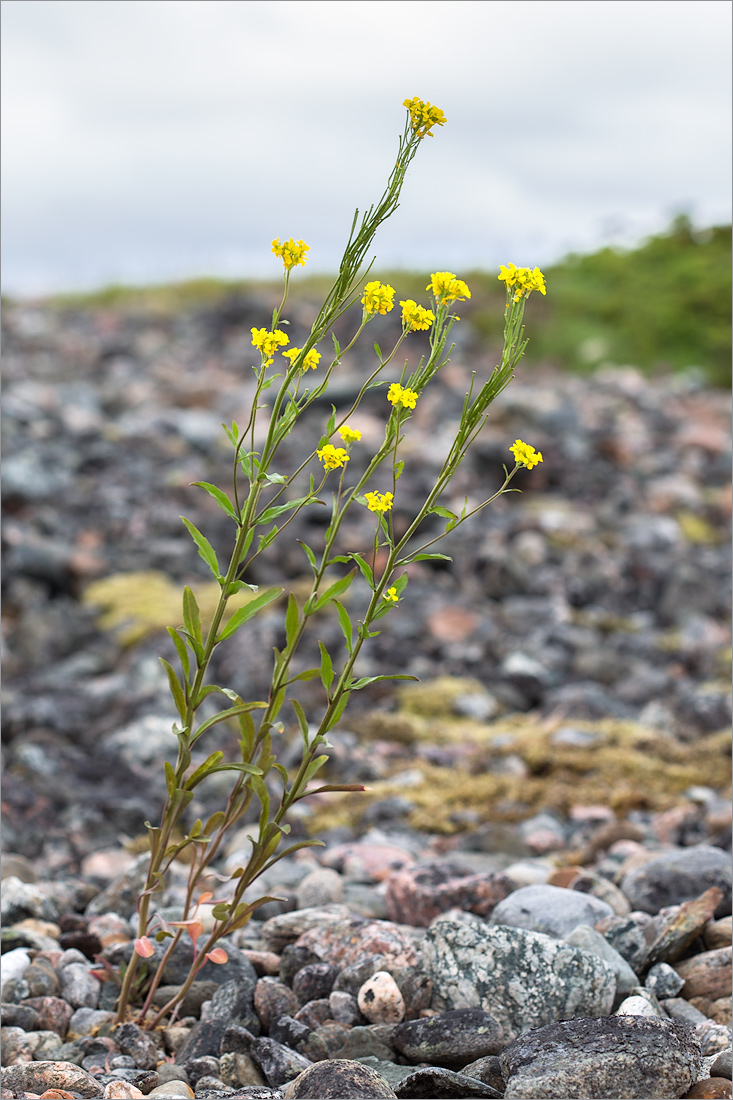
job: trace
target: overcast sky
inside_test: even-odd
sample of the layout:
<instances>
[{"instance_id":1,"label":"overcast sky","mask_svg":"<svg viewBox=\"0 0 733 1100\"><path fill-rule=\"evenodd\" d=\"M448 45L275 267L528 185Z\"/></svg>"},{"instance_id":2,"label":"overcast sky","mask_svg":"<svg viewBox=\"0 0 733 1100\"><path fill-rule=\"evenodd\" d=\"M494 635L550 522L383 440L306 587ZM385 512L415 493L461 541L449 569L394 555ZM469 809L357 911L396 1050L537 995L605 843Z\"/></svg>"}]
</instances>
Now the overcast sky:
<instances>
[{"instance_id":1,"label":"overcast sky","mask_svg":"<svg viewBox=\"0 0 733 1100\"><path fill-rule=\"evenodd\" d=\"M400 208L375 239L378 265L461 271L509 262L546 265L569 251L640 240L684 209L699 226L730 221L730 68L731 6L728 0L327 0L2 0L3 159L2 164L3 289L11 295L100 286L112 281L149 282L207 274L231 277L279 275L281 265L268 251L273 236L303 238L311 245L309 270L334 269L356 206L362 209L379 196L390 170L404 119L403 99L417 95L442 107L449 121L421 146L408 176Z\"/></svg>"}]
</instances>

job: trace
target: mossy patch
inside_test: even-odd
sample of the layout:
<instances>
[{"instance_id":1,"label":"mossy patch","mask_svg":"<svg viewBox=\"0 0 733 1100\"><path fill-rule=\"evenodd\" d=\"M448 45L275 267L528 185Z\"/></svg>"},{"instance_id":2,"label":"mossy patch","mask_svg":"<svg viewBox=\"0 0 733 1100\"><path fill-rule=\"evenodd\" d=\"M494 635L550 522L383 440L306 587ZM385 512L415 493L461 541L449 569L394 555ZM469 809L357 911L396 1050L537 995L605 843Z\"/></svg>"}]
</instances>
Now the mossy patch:
<instances>
[{"instance_id":1,"label":"mossy patch","mask_svg":"<svg viewBox=\"0 0 733 1100\"><path fill-rule=\"evenodd\" d=\"M114 632L123 646L130 647L152 634L182 624L182 586L161 571L145 571L114 574L89 584L83 595L83 602L102 608L97 624L102 629ZM222 590L216 581L196 583L194 590L204 629L211 622ZM254 598L255 594L245 589L229 599L224 619L224 624L234 612Z\"/></svg>"},{"instance_id":2,"label":"mossy patch","mask_svg":"<svg viewBox=\"0 0 733 1100\"><path fill-rule=\"evenodd\" d=\"M417 758L411 766L421 772L424 782L406 789L389 778L371 783L369 792L318 807L309 826L315 834L338 825L356 825L369 804L399 793L414 805L406 820L412 827L432 832L452 833L466 828L467 810L473 822L520 821L544 809L564 815L577 803L609 805L620 817L635 809L658 811L677 805L688 787L698 785L727 790L731 739L727 729L686 744L636 722L611 719L573 722L573 728L594 734L593 742L586 746L553 744L552 736L561 724L545 722L533 715L513 714L484 725L449 719L420 719L420 741L450 742L447 732L461 731L454 739L473 750L457 756L453 766L438 766ZM524 762L524 771L501 766L508 756ZM407 715L382 716L406 722ZM404 759L397 768L404 769Z\"/></svg>"}]
</instances>

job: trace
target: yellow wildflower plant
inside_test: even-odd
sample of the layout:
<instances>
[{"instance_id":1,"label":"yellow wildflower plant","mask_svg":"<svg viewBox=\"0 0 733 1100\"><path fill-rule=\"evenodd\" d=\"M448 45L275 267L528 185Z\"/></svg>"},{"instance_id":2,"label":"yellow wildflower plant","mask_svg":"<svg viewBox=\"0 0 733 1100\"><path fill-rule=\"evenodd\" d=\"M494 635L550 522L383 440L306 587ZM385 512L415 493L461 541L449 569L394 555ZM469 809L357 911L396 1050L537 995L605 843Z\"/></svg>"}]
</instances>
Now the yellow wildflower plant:
<instances>
[{"instance_id":1,"label":"yellow wildflower plant","mask_svg":"<svg viewBox=\"0 0 733 1100\"><path fill-rule=\"evenodd\" d=\"M519 439L516 439L510 450L514 456L517 465L530 469L537 465L543 461L542 453L535 450L535 448Z\"/></svg>"},{"instance_id":2,"label":"yellow wildflower plant","mask_svg":"<svg viewBox=\"0 0 733 1100\"><path fill-rule=\"evenodd\" d=\"M512 263L508 265L501 265L498 280L504 282L508 290L517 287L512 296L515 302L520 301L522 297L528 297L533 290L539 291L542 295L546 295L546 287L544 275L537 266L533 269L525 268L518 268Z\"/></svg>"},{"instance_id":3,"label":"yellow wildflower plant","mask_svg":"<svg viewBox=\"0 0 733 1100\"><path fill-rule=\"evenodd\" d=\"M397 592L396 586L392 586L383 593L382 597L385 601L390 602L399 602L399 598Z\"/></svg>"},{"instance_id":4,"label":"yellow wildflower plant","mask_svg":"<svg viewBox=\"0 0 733 1100\"><path fill-rule=\"evenodd\" d=\"M385 314L393 309L395 289L394 288L377 280L366 283L364 294L361 300L365 313L372 315L377 314Z\"/></svg>"},{"instance_id":5,"label":"yellow wildflower plant","mask_svg":"<svg viewBox=\"0 0 733 1100\"><path fill-rule=\"evenodd\" d=\"M321 357L321 353L314 349L310 349L306 354L301 365L303 371L310 369L317 369ZM294 361L301 352L302 349L294 347L282 353L284 357L289 358L292 365Z\"/></svg>"},{"instance_id":6,"label":"yellow wildflower plant","mask_svg":"<svg viewBox=\"0 0 733 1100\"><path fill-rule=\"evenodd\" d=\"M445 114L441 109L422 100L418 96L411 99L407 99L402 103L409 111L411 124L416 137L421 140L425 136L433 136L430 132L433 126L438 125L443 126L447 120Z\"/></svg>"},{"instance_id":7,"label":"yellow wildflower plant","mask_svg":"<svg viewBox=\"0 0 733 1100\"><path fill-rule=\"evenodd\" d=\"M408 299L399 303L402 308L402 318L403 328L408 331L428 330L435 320L435 314L430 310L418 305L413 299Z\"/></svg>"},{"instance_id":8,"label":"yellow wildflower plant","mask_svg":"<svg viewBox=\"0 0 733 1100\"><path fill-rule=\"evenodd\" d=\"M349 460L348 452L343 448L336 448L331 444L327 444L317 451L317 456L323 463L326 470L336 469L344 466Z\"/></svg>"},{"instance_id":9,"label":"yellow wildflower plant","mask_svg":"<svg viewBox=\"0 0 733 1100\"><path fill-rule=\"evenodd\" d=\"M393 505L393 494L389 492L383 494L378 492L368 492L364 494L367 504L367 506L370 511L377 513L384 513L392 509Z\"/></svg>"},{"instance_id":10,"label":"yellow wildflower plant","mask_svg":"<svg viewBox=\"0 0 733 1100\"><path fill-rule=\"evenodd\" d=\"M396 407L399 403L404 407L414 409L419 395L408 388L404 388L398 383L392 383L389 388L387 395L388 400Z\"/></svg>"},{"instance_id":11,"label":"yellow wildflower plant","mask_svg":"<svg viewBox=\"0 0 733 1100\"><path fill-rule=\"evenodd\" d=\"M436 300L446 303L471 298L471 293L465 282L459 279L452 272L437 272L430 275L431 282L427 285L426 289L431 291Z\"/></svg>"},{"instance_id":12,"label":"yellow wildflower plant","mask_svg":"<svg viewBox=\"0 0 733 1100\"><path fill-rule=\"evenodd\" d=\"M274 354L279 347L284 346L289 342L289 338L285 333L278 329L273 331L269 331L264 328L257 329L253 327L251 330L252 336L252 345L260 351L268 366L272 364Z\"/></svg>"},{"instance_id":13,"label":"yellow wildflower plant","mask_svg":"<svg viewBox=\"0 0 733 1100\"><path fill-rule=\"evenodd\" d=\"M279 238L273 240L271 251L283 260L285 268L288 272L296 265L305 265L307 258L304 253L311 249L303 240L296 241L291 237L290 239L281 244Z\"/></svg>"},{"instance_id":14,"label":"yellow wildflower plant","mask_svg":"<svg viewBox=\"0 0 733 1100\"><path fill-rule=\"evenodd\" d=\"M348 445L353 442L357 442L361 440L362 434L358 429L354 429L346 425L339 429L339 434L344 442Z\"/></svg>"}]
</instances>

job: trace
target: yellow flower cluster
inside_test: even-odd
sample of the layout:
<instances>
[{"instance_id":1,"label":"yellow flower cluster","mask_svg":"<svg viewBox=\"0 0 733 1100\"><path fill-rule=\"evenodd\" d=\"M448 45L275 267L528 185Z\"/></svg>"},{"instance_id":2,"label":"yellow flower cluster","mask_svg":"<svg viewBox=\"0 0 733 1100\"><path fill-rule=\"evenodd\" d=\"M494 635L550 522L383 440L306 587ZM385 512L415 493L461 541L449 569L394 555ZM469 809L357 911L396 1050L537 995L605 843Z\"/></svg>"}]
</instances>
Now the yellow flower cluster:
<instances>
[{"instance_id":1,"label":"yellow flower cluster","mask_svg":"<svg viewBox=\"0 0 733 1100\"><path fill-rule=\"evenodd\" d=\"M362 437L362 433L358 430L345 425L339 429L339 433L343 441L347 444L360 441Z\"/></svg>"},{"instance_id":2,"label":"yellow flower cluster","mask_svg":"<svg viewBox=\"0 0 733 1100\"><path fill-rule=\"evenodd\" d=\"M465 282L459 279L451 272L436 272L431 275L431 281L426 288L431 291L435 298L445 303L458 300L471 299L471 294Z\"/></svg>"},{"instance_id":3,"label":"yellow flower cluster","mask_svg":"<svg viewBox=\"0 0 733 1100\"><path fill-rule=\"evenodd\" d=\"M533 290L539 291L542 295L546 295L546 287L544 277L538 266L531 270L527 268L517 268L514 264L500 265L499 281L504 281L508 289L516 287L513 297L514 302L518 302L524 296L528 297Z\"/></svg>"},{"instance_id":4,"label":"yellow flower cluster","mask_svg":"<svg viewBox=\"0 0 733 1100\"><path fill-rule=\"evenodd\" d=\"M366 284L364 294L361 300L365 312L372 315L377 313L384 314L392 310L395 291L393 287L378 281L373 281Z\"/></svg>"},{"instance_id":5,"label":"yellow flower cluster","mask_svg":"<svg viewBox=\"0 0 733 1100\"><path fill-rule=\"evenodd\" d=\"M402 310L402 322L405 329L410 331L425 330L429 329L435 319L434 313L430 310L418 305L414 300L409 299L401 302Z\"/></svg>"},{"instance_id":6,"label":"yellow flower cluster","mask_svg":"<svg viewBox=\"0 0 733 1100\"><path fill-rule=\"evenodd\" d=\"M386 590L383 594L383 599L388 602L398 602L398 596L396 587L392 586Z\"/></svg>"},{"instance_id":7,"label":"yellow flower cluster","mask_svg":"<svg viewBox=\"0 0 733 1100\"><path fill-rule=\"evenodd\" d=\"M299 264L304 266L306 261L305 252L311 249L303 240L295 241L292 237L281 245L279 238L275 239L272 243L272 252L282 259L286 270L289 271L295 266Z\"/></svg>"},{"instance_id":8,"label":"yellow flower cluster","mask_svg":"<svg viewBox=\"0 0 733 1100\"><path fill-rule=\"evenodd\" d=\"M301 365L302 370L313 369L317 368L321 357L321 353L314 349L310 349L306 354ZM290 358L291 367L295 359L300 354L302 349L298 348L292 348L282 353L284 357Z\"/></svg>"},{"instance_id":9,"label":"yellow flower cluster","mask_svg":"<svg viewBox=\"0 0 733 1100\"><path fill-rule=\"evenodd\" d=\"M414 409L419 395L408 388L404 388L398 383L392 383L389 388L387 395L388 400L395 406L400 404L404 407Z\"/></svg>"},{"instance_id":10,"label":"yellow flower cluster","mask_svg":"<svg viewBox=\"0 0 733 1100\"><path fill-rule=\"evenodd\" d=\"M322 461L326 470L330 470L339 468L345 465L349 460L349 456L346 450L342 448L336 448L331 444L327 444L317 451L318 458Z\"/></svg>"},{"instance_id":11,"label":"yellow flower cluster","mask_svg":"<svg viewBox=\"0 0 733 1100\"><path fill-rule=\"evenodd\" d=\"M252 334L252 343L261 353L266 361L266 366L270 366L273 361L273 356L278 347L285 346L289 341L289 337L279 329L277 329L271 332L263 328L258 329L253 327L251 330Z\"/></svg>"},{"instance_id":12,"label":"yellow flower cluster","mask_svg":"<svg viewBox=\"0 0 733 1100\"><path fill-rule=\"evenodd\" d=\"M368 492L364 494L367 502L368 509L373 512L379 512L383 513L391 510L393 503L393 494L389 492L382 494L378 492Z\"/></svg>"},{"instance_id":13,"label":"yellow flower cluster","mask_svg":"<svg viewBox=\"0 0 733 1100\"><path fill-rule=\"evenodd\" d=\"M538 464L543 461L542 453L537 451L530 445L517 438L510 449L514 456L517 465L531 469Z\"/></svg>"},{"instance_id":14,"label":"yellow flower cluster","mask_svg":"<svg viewBox=\"0 0 733 1100\"><path fill-rule=\"evenodd\" d=\"M425 136L433 136L430 131L434 125L444 126L446 118L443 111L427 102L423 101L418 97L414 97L406 100L402 103L409 111L411 124L416 136L421 140Z\"/></svg>"}]
</instances>

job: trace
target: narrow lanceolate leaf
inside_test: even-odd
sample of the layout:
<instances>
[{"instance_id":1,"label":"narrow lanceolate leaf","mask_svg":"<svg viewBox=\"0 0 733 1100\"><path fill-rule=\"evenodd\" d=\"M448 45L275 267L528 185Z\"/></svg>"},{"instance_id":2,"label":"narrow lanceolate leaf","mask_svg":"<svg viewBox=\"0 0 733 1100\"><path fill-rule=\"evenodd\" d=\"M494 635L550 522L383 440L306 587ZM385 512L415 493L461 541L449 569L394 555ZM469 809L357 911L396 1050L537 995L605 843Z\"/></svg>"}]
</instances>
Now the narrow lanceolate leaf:
<instances>
[{"instance_id":1,"label":"narrow lanceolate leaf","mask_svg":"<svg viewBox=\"0 0 733 1100\"><path fill-rule=\"evenodd\" d=\"M356 569L353 569L349 574L330 585L322 595L318 597L313 607L314 611L324 607L329 601L345 592L351 584L356 574Z\"/></svg>"},{"instance_id":2,"label":"narrow lanceolate leaf","mask_svg":"<svg viewBox=\"0 0 733 1100\"><path fill-rule=\"evenodd\" d=\"M200 736L217 723L237 717L254 709L260 709L262 704L258 703L241 703L235 706L221 711L208 719L199 726L191 740L192 745Z\"/></svg>"},{"instance_id":3,"label":"narrow lanceolate leaf","mask_svg":"<svg viewBox=\"0 0 733 1100\"><path fill-rule=\"evenodd\" d=\"M300 703L296 699L291 699L291 704L296 714L300 729L306 748L308 747L308 722L304 711Z\"/></svg>"},{"instance_id":4,"label":"narrow lanceolate leaf","mask_svg":"<svg viewBox=\"0 0 733 1100\"><path fill-rule=\"evenodd\" d=\"M161 663L165 669L168 677L170 689L177 709L182 720L185 721L186 711L187 708L185 695L183 689L173 668L165 659L160 658Z\"/></svg>"},{"instance_id":5,"label":"narrow lanceolate leaf","mask_svg":"<svg viewBox=\"0 0 733 1100\"><path fill-rule=\"evenodd\" d=\"M327 732L333 728L340 719L348 703L350 695L350 691L345 691L342 696L328 722L325 732Z\"/></svg>"},{"instance_id":6,"label":"narrow lanceolate leaf","mask_svg":"<svg viewBox=\"0 0 733 1100\"><path fill-rule=\"evenodd\" d=\"M231 636L245 623L271 602L278 598L283 592L283 588L275 587L260 593L252 600L234 613L220 634L218 640L220 642Z\"/></svg>"},{"instance_id":7,"label":"narrow lanceolate leaf","mask_svg":"<svg viewBox=\"0 0 733 1100\"><path fill-rule=\"evenodd\" d=\"M297 600L294 594L291 592L288 599L288 605L285 619L286 639L289 648L294 644L299 624L299 618Z\"/></svg>"},{"instance_id":8,"label":"narrow lanceolate leaf","mask_svg":"<svg viewBox=\"0 0 733 1100\"><path fill-rule=\"evenodd\" d=\"M349 616L344 606L335 598L333 602L336 608L341 628L345 641L346 649L350 655L353 651L353 626Z\"/></svg>"},{"instance_id":9,"label":"narrow lanceolate leaf","mask_svg":"<svg viewBox=\"0 0 733 1100\"><path fill-rule=\"evenodd\" d=\"M185 586L183 592L183 612L184 624L188 633L200 643L203 642L200 613L199 608L194 594L192 590L189 586Z\"/></svg>"},{"instance_id":10,"label":"narrow lanceolate leaf","mask_svg":"<svg viewBox=\"0 0 733 1100\"><path fill-rule=\"evenodd\" d=\"M199 554L209 567L215 578L219 580L221 573L215 551L209 542L201 532L185 517L181 516L180 518L188 530L197 546Z\"/></svg>"},{"instance_id":11,"label":"narrow lanceolate leaf","mask_svg":"<svg viewBox=\"0 0 733 1100\"><path fill-rule=\"evenodd\" d=\"M216 486L210 483L203 481L196 481L191 484L200 487L207 491L217 502L222 509L232 518L236 521L238 520L238 515L234 506L224 492Z\"/></svg>"},{"instance_id":12,"label":"narrow lanceolate leaf","mask_svg":"<svg viewBox=\"0 0 733 1100\"><path fill-rule=\"evenodd\" d=\"M363 677L349 685L349 690L360 690L367 685L378 681L387 680L411 680L416 681L420 680L417 676L405 674L386 674L382 675Z\"/></svg>"},{"instance_id":13,"label":"narrow lanceolate leaf","mask_svg":"<svg viewBox=\"0 0 733 1100\"><path fill-rule=\"evenodd\" d=\"M315 555L313 551L306 543L299 539L298 541L303 549L308 559L311 566L315 572L317 569Z\"/></svg>"},{"instance_id":14,"label":"narrow lanceolate leaf","mask_svg":"<svg viewBox=\"0 0 733 1100\"><path fill-rule=\"evenodd\" d=\"M185 680L188 680L190 676L190 663L187 649L184 641L180 636L177 630L172 627L168 627L167 630L176 648L181 664Z\"/></svg>"},{"instance_id":15,"label":"narrow lanceolate leaf","mask_svg":"<svg viewBox=\"0 0 733 1100\"><path fill-rule=\"evenodd\" d=\"M324 644L319 640L319 645L321 656L321 679L327 695L330 699L330 689L334 676L333 664L330 656Z\"/></svg>"},{"instance_id":16,"label":"narrow lanceolate leaf","mask_svg":"<svg viewBox=\"0 0 733 1100\"><path fill-rule=\"evenodd\" d=\"M167 788L169 795L175 790L177 783L175 770L169 761L164 761L164 769Z\"/></svg>"},{"instance_id":17,"label":"narrow lanceolate leaf","mask_svg":"<svg viewBox=\"0 0 733 1100\"><path fill-rule=\"evenodd\" d=\"M407 564L411 562L426 560L444 560L453 561L452 557L438 552L424 552L396 562L397 567Z\"/></svg>"},{"instance_id":18,"label":"narrow lanceolate leaf","mask_svg":"<svg viewBox=\"0 0 733 1100\"><path fill-rule=\"evenodd\" d=\"M217 750L209 755L205 761L196 770L189 778L185 784L186 789L192 790L212 769L215 765L220 763L224 757L224 753ZM201 824L199 821L199 826L201 829Z\"/></svg>"}]
</instances>

